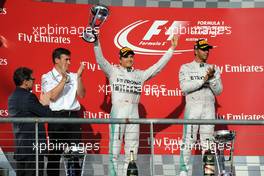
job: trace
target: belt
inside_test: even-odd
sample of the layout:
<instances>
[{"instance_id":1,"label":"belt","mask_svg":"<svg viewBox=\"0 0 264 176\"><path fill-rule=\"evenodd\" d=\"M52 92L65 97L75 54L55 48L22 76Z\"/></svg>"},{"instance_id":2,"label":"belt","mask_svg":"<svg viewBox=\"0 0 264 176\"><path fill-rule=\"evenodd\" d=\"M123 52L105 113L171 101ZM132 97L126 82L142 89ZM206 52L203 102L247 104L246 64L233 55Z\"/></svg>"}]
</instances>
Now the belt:
<instances>
[{"instance_id":1,"label":"belt","mask_svg":"<svg viewBox=\"0 0 264 176\"><path fill-rule=\"evenodd\" d=\"M70 115L78 112L78 111L65 110L62 110L58 111L53 111L53 113L58 114L69 116L72 116Z\"/></svg>"},{"instance_id":2,"label":"belt","mask_svg":"<svg viewBox=\"0 0 264 176\"><path fill-rule=\"evenodd\" d=\"M128 104L139 104L137 103L139 102L126 99L122 99L124 100L119 99L119 100L114 101L113 104L127 103Z\"/></svg>"}]
</instances>

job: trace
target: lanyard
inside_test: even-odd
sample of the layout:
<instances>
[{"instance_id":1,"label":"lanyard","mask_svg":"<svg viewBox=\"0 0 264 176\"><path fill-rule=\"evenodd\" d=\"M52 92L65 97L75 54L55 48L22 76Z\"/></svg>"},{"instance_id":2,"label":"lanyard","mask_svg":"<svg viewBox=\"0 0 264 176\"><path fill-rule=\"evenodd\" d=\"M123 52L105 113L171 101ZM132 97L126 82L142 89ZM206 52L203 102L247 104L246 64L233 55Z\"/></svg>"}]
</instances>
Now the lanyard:
<instances>
[{"instance_id":1,"label":"lanyard","mask_svg":"<svg viewBox=\"0 0 264 176\"><path fill-rule=\"evenodd\" d=\"M55 76L53 72L53 70L51 71L53 79L54 80L58 83L59 83L59 82ZM70 81L70 76L68 75L67 74L66 83L69 83Z\"/></svg>"}]
</instances>

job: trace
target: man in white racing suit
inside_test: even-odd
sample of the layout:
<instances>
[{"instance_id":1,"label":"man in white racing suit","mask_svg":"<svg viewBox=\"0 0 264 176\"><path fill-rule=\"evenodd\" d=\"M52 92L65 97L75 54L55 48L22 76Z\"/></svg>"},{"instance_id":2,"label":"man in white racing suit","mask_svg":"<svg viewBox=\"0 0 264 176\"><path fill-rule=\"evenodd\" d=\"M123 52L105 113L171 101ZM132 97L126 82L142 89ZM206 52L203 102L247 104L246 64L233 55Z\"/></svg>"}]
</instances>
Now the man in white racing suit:
<instances>
[{"instance_id":1,"label":"man in white racing suit","mask_svg":"<svg viewBox=\"0 0 264 176\"><path fill-rule=\"evenodd\" d=\"M195 59L190 63L185 64L181 66L179 73L179 77L180 87L182 91L185 95L186 103L184 119L215 119L215 96L220 94L223 88L220 76L220 71L212 65L206 63L207 59L209 55L209 50L214 48L208 44L206 40L201 39L195 42L194 49ZM183 136L183 145L180 155L180 176L187 176L191 165L190 160L192 146L198 146L194 145L197 139L198 129L200 134L201 148L206 148L206 139L212 139L214 130L214 125L184 125Z\"/></svg>"},{"instance_id":2,"label":"man in white racing suit","mask_svg":"<svg viewBox=\"0 0 264 176\"><path fill-rule=\"evenodd\" d=\"M101 48L99 41L95 42L94 46L94 50L97 62L108 78L111 86L112 94L112 99L111 118L135 119L139 118L138 111L138 105L144 82L159 73L162 69L168 62L171 58L176 47L178 42L178 38L174 35L171 41L171 46L165 54L161 58L159 61L147 69L145 70L141 70L133 69L134 57L135 54L133 50L127 47L121 48L119 53L120 59L120 65L118 66L111 65L104 57L102 53ZM135 161L137 157L138 148L139 144L139 124L111 124L110 127L110 136L109 153L110 157L109 170L109 175L116 176L121 168L123 168L123 174L121 175L126 175L126 172L129 161L129 157L130 151L134 151ZM125 146L124 145L125 153L125 159L123 167L119 168L118 165L118 160L121 148L122 142L124 136Z\"/></svg>"}]
</instances>

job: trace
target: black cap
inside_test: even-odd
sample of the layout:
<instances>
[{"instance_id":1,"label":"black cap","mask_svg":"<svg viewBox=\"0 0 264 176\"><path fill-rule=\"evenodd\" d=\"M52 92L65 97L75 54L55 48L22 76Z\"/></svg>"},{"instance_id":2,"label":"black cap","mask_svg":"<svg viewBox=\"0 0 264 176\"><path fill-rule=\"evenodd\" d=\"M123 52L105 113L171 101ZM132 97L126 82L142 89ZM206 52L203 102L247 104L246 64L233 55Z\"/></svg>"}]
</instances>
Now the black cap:
<instances>
[{"instance_id":1,"label":"black cap","mask_svg":"<svg viewBox=\"0 0 264 176\"><path fill-rule=\"evenodd\" d=\"M200 39L197 41L196 42L194 46L194 49L208 50L213 48L213 46L209 45L207 41L204 39Z\"/></svg>"},{"instance_id":2,"label":"black cap","mask_svg":"<svg viewBox=\"0 0 264 176\"><path fill-rule=\"evenodd\" d=\"M126 57L130 54L135 55L134 51L130 48L128 47L124 47L120 49L119 53L120 57Z\"/></svg>"}]
</instances>

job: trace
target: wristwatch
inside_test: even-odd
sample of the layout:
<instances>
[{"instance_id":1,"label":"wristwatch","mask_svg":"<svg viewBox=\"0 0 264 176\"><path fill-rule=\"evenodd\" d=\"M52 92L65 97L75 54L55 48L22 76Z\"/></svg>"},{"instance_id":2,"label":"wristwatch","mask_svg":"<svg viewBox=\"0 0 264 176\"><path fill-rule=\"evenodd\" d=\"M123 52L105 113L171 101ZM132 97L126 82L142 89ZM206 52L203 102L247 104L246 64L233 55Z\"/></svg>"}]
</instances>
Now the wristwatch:
<instances>
[{"instance_id":1,"label":"wristwatch","mask_svg":"<svg viewBox=\"0 0 264 176\"><path fill-rule=\"evenodd\" d=\"M68 75L66 75L66 83L69 83L70 81L70 76Z\"/></svg>"}]
</instances>

